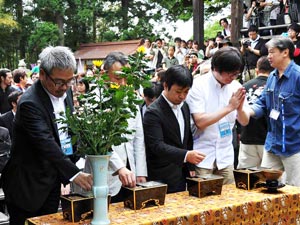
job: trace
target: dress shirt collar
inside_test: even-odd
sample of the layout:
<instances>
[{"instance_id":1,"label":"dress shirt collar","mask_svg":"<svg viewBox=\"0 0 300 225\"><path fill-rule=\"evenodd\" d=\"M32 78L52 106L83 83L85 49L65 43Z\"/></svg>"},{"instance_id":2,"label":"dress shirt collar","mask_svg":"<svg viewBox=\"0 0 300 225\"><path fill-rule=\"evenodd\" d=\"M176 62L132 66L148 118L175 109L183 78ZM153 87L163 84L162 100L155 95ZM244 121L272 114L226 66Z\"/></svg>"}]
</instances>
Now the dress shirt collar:
<instances>
[{"instance_id":1,"label":"dress shirt collar","mask_svg":"<svg viewBox=\"0 0 300 225\"><path fill-rule=\"evenodd\" d=\"M215 75L214 75L212 70L210 71L211 75L211 81L216 88L221 89L222 87L222 86L216 78ZM227 84L223 85L223 87L227 86L225 85Z\"/></svg>"},{"instance_id":2,"label":"dress shirt collar","mask_svg":"<svg viewBox=\"0 0 300 225\"><path fill-rule=\"evenodd\" d=\"M182 102L178 105L176 105L170 102L164 94L164 92L162 92L162 95L172 109L177 109L179 106L180 110L182 106L183 106L184 102Z\"/></svg>"},{"instance_id":3,"label":"dress shirt collar","mask_svg":"<svg viewBox=\"0 0 300 225\"><path fill-rule=\"evenodd\" d=\"M289 78L292 74L292 72L291 72L295 64L295 63L292 59L291 61L285 70L282 76L286 76L284 77ZM279 77L279 74L278 69L275 69L273 73L275 76Z\"/></svg>"}]
</instances>

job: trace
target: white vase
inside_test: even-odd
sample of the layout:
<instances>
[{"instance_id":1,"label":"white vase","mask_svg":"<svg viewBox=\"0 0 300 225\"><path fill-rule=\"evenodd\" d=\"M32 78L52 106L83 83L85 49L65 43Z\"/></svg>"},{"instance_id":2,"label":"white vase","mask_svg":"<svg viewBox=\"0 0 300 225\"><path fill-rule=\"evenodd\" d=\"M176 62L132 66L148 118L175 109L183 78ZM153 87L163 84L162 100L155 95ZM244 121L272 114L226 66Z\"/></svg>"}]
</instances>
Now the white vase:
<instances>
[{"instance_id":1,"label":"white vase","mask_svg":"<svg viewBox=\"0 0 300 225\"><path fill-rule=\"evenodd\" d=\"M107 181L108 171L108 164L110 157L110 155L89 155L87 156L91 164L92 169L93 173L93 185L92 190L94 198L93 218L91 222L91 225L106 225L110 224L110 221L108 217L108 185Z\"/></svg>"}]
</instances>

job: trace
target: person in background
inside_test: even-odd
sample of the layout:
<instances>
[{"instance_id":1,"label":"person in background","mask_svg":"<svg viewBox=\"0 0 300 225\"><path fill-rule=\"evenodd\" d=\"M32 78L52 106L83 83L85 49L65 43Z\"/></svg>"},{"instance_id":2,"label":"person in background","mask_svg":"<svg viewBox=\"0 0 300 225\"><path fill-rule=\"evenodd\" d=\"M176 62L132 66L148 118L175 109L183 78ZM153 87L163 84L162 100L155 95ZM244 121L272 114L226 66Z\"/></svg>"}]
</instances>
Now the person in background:
<instances>
[{"instance_id":1,"label":"person in background","mask_svg":"<svg viewBox=\"0 0 300 225\"><path fill-rule=\"evenodd\" d=\"M225 36L224 37L224 39L226 39L230 40L231 32L231 27L226 18L221 18L223 19L220 19L219 23L220 25L223 29L221 35Z\"/></svg>"},{"instance_id":2,"label":"person in background","mask_svg":"<svg viewBox=\"0 0 300 225\"><path fill-rule=\"evenodd\" d=\"M263 154L264 149L264 145L268 129L267 124L267 119L264 117L257 119L251 118L247 126L240 126L240 145L238 163L238 169L255 167L259 168L261 165ZM270 66L267 56L263 56L258 59L256 69L257 77L247 82L243 85L246 90L246 97L249 105L253 105L260 96L263 91L269 75L274 68Z\"/></svg>"},{"instance_id":3,"label":"person in background","mask_svg":"<svg viewBox=\"0 0 300 225\"><path fill-rule=\"evenodd\" d=\"M189 64L189 69L192 75L194 76L196 73L198 69L199 64L198 59L198 53L196 52L191 52L189 55L190 59L188 60L190 61Z\"/></svg>"},{"instance_id":4,"label":"person in background","mask_svg":"<svg viewBox=\"0 0 300 225\"><path fill-rule=\"evenodd\" d=\"M23 92L27 91L26 90L26 85L28 80L27 75L24 69L15 69L12 73L13 78L15 85L15 89L19 90Z\"/></svg>"},{"instance_id":5,"label":"person in background","mask_svg":"<svg viewBox=\"0 0 300 225\"><path fill-rule=\"evenodd\" d=\"M189 93L186 102L188 103L193 119L193 132L194 148L206 155L205 159L200 163L196 164L196 175L215 174L220 175L224 177L224 184L234 183L233 174L234 152L232 142L232 130L237 118L240 124L245 125L248 121L248 116L244 108L248 104L244 100L246 91L236 79L239 77L244 65L243 59L239 51L233 47L223 47L214 54L211 61L211 71L204 75L195 78L194 84Z\"/></svg>"},{"instance_id":6,"label":"person in background","mask_svg":"<svg viewBox=\"0 0 300 225\"><path fill-rule=\"evenodd\" d=\"M205 56L207 58L209 58L213 56L217 50L219 50L220 47L219 44L221 42L224 40L224 36L222 35L217 35L215 39L216 40L209 40L209 43L206 49Z\"/></svg>"},{"instance_id":7,"label":"person in background","mask_svg":"<svg viewBox=\"0 0 300 225\"><path fill-rule=\"evenodd\" d=\"M12 109L12 106L9 104L8 99L9 94L16 90L16 89L12 87L13 78L12 75L11 71L8 69L3 68L1 69L0 70L0 110L0 114L6 113Z\"/></svg>"},{"instance_id":8,"label":"person in background","mask_svg":"<svg viewBox=\"0 0 300 225\"><path fill-rule=\"evenodd\" d=\"M265 44L269 51L268 58L270 64L275 70L271 72L267 81L266 85L262 94L256 102L251 107L249 115L255 118L266 116L268 120L268 131L265 143L265 148L261 165L263 167L286 171L286 184L300 187L300 175L299 171L300 163L300 141L298 137L300 136L300 116L299 112L300 108L300 93L299 89L300 83L300 66L293 61L294 45L290 39L285 37L272 38L272 39Z\"/></svg>"},{"instance_id":9,"label":"person in background","mask_svg":"<svg viewBox=\"0 0 300 225\"><path fill-rule=\"evenodd\" d=\"M177 59L180 65L184 64L184 58L186 54L186 50L185 49L181 47L181 39L180 37L176 37L174 40L175 44L175 56Z\"/></svg>"},{"instance_id":10,"label":"person in background","mask_svg":"<svg viewBox=\"0 0 300 225\"><path fill-rule=\"evenodd\" d=\"M300 39L299 35L300 29L300 25L299 25L296 23L292 23L288 28L288 36L292 41L294 45L295 49L294 54L294 60L296 64L300 65Z\"/></svg>"},{"instance_id":11,"label":"person in background","mask_svg":"<svg viewBox=\"0 0 300 225\"><path fill-rule=\"evenodd\" d=\"M190 127L190 115L188 106L184 101L193 82L193 78L187 68L182 65L176 65L168 69L165 74L165 80L163 84L164 90L159 98L149 106L145 114L143 123L144 127L147 158L148 174L148 179L165 183L168 185L167 193L172 193L186 190L186 177L190 177L195 175L195 173L193 165L202 161L206 156L193 149L192 133Z\"/></svg>"},{"instance_id":12,"label":"person in background","mask_svg":"<svg viewBox=\"0 0 300 225\"><path fill-rule=\"evenodd\" d=\"M243 78L244 82L248 81L256 76L255 72L255 68L258 60L261 56L267 55L267 50L265 46L265 42L264 39L262 39L258 33L258 29L255 25L251 25L248 30L248 33L249 39L247 42L244 38L241 42L242 44L240 50L245 59L245 68L243 74Z\"/></svg>"},{"instance_id":13,"label":"person in background","mask_svg":"<svg viewBox=\"0 0 300 225\"><path fill-rule=\"evenodd\" d=\"M11 156L2 173L1 178L1 183L5 196L5 200L10 218L10 224L19 225L24 225L26 218L54 213L57 212L59 204L61 183L66 184L73 182L82 188L88 190L92 188L93 181L92 174L82 173L70 159L71 155L67 155L61 150L65 143L71 142L68 132L62 132L59 128L67 125L55 122L65 110L67 106L72 108L72 98L69 86L74 85L74 80L73 75L76 68L76 60L71 50L66 47L58 46L56 47L47 47L40 53L39 57L41 61L40 70L40 79L27 91L23 94L18 103L13 130L13 144L11 150ZM70 147L70 153L74 150Z\"/></svg>"},{"instance_id":14,"label":"person in background","mask_svg":"<svg viewBox=\"0 0 300 225\"><path fill-rule=\"evenodd\" d=\"M178 65L179 63L177 59L174 55L175 51L175 46L169 46L168 51L168 56L165 56L162 61L163 69L167 69L171 67L171 66Z\"/></svg>"},{"instance_id":15,"label":"person in background","mask_svg":"<svg viewBox=\"0 0 300 225\"><path fill-rule=\"evenodd\" d=\"M140 183L146 182L147 172L146 156L144 140L144 135L141 114L138 105L137 107L136 117L128 119L128 130L134 130L135 132L126 135L128 142L120 144L122 145L112 147L114 153L110 159L109 166L109 193L112 195L111 202L119 202L124 200L124 186L130 187L134 187L137 182ZM105 59L103 68L107 72L110 81L120 85L126 85L126 78L122 78L117 75L116 72L121 71L123 66L128 66L128 58L122 52L110 52Z\"/></svg>"},{"instance_id":16,"label":"person in background","mask_svg":"<svg viewBox=\"0 0 300 225\"><path fill-rule=\"evenodd\" d=\"M162 91L161 86L161 84L156 82L152 82L151 85L151 87L148 87L144 88L143 93L144 102L143 103L141 106L141 108L142 120L144 117L144 115L149 105L153 103L160 95Z\"/></svg>"},{"instance_id":17,"label":"person in background","mask_svg":"<svg viewBox=\"0 0 300 225\"><path fill-rule=\"evenodd\" d=\"M153 61L152 59L153 65L152 63L152 68L161 68L162 66L162 61L163 59L166 55L165 49L163 47L162 43L162 39L158 38L156 41L151 44L151 47L150 54L153 55Z\"/></svg>"},{"instance_id":18,"label":"person in background","mask_svg":"<svg viewBox=\"0 0 300 225\"><path fill-rule=\"evenodd\" d=\"M85 93L89 92L90 87L88 86L90 86L88 80L83 78L79 79L77 82L77 86L76 90L81 94L85 94Z\"/></svg>"},{"instance_id":19,"label":"person in background","mask_svg":"<svg viewBox=\"0 0 300 225\"><path fill-rule=\"evenodd\" d=\"M9 131L9 133L12 141L13 137L13 120L15 116L17 109L17 105L20 98L23 93L22 91L13 91L8 97L8 101L11 106L12 106L12 110L9 111L1 115L0 116L0 126L7 128Z\"/></svg>"}]
</instances>

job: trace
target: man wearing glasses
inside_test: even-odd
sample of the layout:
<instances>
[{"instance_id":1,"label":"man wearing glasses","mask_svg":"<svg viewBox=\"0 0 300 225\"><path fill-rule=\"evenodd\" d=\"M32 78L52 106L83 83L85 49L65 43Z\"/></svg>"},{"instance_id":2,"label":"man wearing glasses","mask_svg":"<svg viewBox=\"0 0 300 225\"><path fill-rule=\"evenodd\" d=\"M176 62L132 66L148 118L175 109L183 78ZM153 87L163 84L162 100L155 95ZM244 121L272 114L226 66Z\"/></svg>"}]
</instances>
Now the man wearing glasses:
<instances>
[{"instance_id":1,"label":"man wearing glasses","mask_svg":"<svg viewBox=\"0 0 300 225\"><path fill-rule=\"evenodd\" d=\"M70 147L67 151L63 151L64 147L70 138L67 132L62 132L59 128L67 125L55 122L65 111L66 106L72 107L72 96L69 89L73 82L73 74L76 67L76 62L73 54L67 47L46 47L39 56L41 61L40 70L40 79L34 83L30 89L23 94L19 101L13 129L14 139L11 151L11 157L3 171L1 179L10 218L10 224L19 225L23 225L27 217L38 216L57 212L59 202L61 183L66 184L72 181L84 189L90 190L93 182L90 174L80 172L74 163L70 160L69 156L73 153Z\"/></svg>"},{"instance_id":2,"label":"man wearing glasses","mask_svg":"<svg viewBox=\"0 0 300 225\"><path fill-rule=\"evenodd\" d=\"M245 97L245 90L238 81L236 81L244 66L242 57L239 51L233 47L223 47L217 51L212 58L211 65L211 71L205 75L195 78L194 83L188 95L187 100L194 122L193 126L194 130L193 135L194 145L193 149L197 149L206 155L205 159L196 165L196 175L217 174L224 177L224 184L233 183L233 174L234 152L232 142L232 131L236 118L242 125L246 125L248 118L246 113L242 107L246 104Z\"/></svg>"}]
</instances>

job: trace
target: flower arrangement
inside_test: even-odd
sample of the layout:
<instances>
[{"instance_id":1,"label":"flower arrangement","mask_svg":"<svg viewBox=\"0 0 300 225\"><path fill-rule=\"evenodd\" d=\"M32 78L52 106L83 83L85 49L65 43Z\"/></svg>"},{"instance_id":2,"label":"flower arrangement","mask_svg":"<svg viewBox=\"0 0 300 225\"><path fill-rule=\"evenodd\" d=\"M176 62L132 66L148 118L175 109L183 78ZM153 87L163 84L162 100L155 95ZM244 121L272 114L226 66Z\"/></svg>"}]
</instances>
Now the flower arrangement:
<instances>
[{"instance_id":1,"label":"flower arrangement","mask_svg":"<svg viewBox=\"0 0 300 225\"><path fill-rule=\"evenodd\" d=\"M80 106L76 107L72 113L69 107L66 111L65 118L59 120L68 126L62 129L68 129L72 135L72 144L77 143L77 149L78 153L89 155L106 155L111 149L112 145L119 145L124 142L127 142L126 135L134 131L128 129L128 119L134 117L138 111L137 107L141 102L141 98L134 92L141 86L148 86L150 78L142 71L145 66L144 55L144 51L137 51L135 54L128 57L130 67L125 67L117 74L122 77L126 77L127 85L120 85L110 82L107 74L97 74L92 77L87 78L92 85L91 91L85 94L81 94L79 97Z\"/></svg>"}]
</instances>

